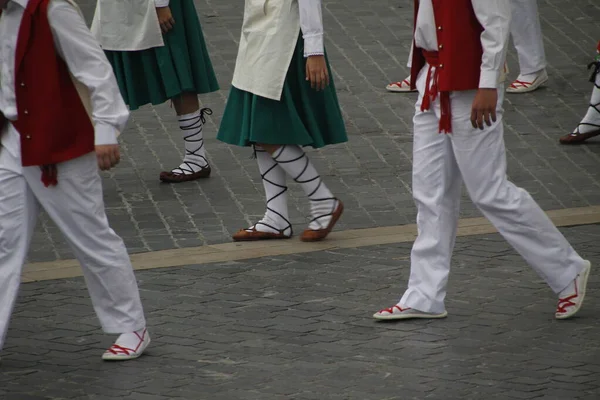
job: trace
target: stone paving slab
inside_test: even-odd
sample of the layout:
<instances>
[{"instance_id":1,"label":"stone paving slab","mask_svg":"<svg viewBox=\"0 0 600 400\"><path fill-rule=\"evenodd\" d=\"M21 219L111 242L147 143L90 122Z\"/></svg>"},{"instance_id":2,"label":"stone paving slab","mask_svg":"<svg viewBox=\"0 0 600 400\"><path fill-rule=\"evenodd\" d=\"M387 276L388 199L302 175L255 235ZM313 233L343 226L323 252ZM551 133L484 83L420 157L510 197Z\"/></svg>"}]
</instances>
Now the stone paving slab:
<instances>
[{"instance_id":1,"label":"stone paving slab","mask_svg":"<svg viewBox=\"0 0 600 400\"><path fill-rule=\"evenodd\" d=\"M98 356L113 338L100 334L82 278L23 284L0 367L0 399L5 400L176 400L321 400L490 399L597 400L600 396L600 362L598 352L600 298L597 294L600 283L598 272L592 272L585 306L579 317L568 321L553 320L556 297L497 234L458 239L450 282L447 305L449 316L446 320L378 323L370 319L373 311L392 305L404 289L408 276L410 243L340 250L138 272L138 278L153 340L147 355L136 361L118 364L103 363ZM566 236L585 257L600 266L600 225L562 229Z\"/></svg>"},{"instance_id":2,"label":"stone paving slab","mask_svg":"<svg viewBox=\"0 0 600 400\"><path fill-rule=\"evenodd\" d=\"M210 180L176 186L158 184L158 172L178 166L182 153L181 140L173 110L167 105L147 107L135 112L122 138L123 162L114 172L104 175L105 195L109 217L116 231L123 236L132 253L226 242L232 233L258 219L264 212L263 189L257 169L248 149L239 149L217 142L215 136L223 111L233 70L242 17L241 0L196 0L197 7L222 91L201 97L202 104L215 110L206 127L206 144L215 175ZM411 197L411 124L415 95L387 94L383 87L391 81L404 78L411 31L412 0L324 0L325 39L351 142L309 154L332 189L344 199L347 211L338 228L345 229L395 225L415 222L415 210ZM600 141L584 146L565 148L557 144L558 137L575 126L585 110L591 90L585 66L592 57L597 40L600 5L596 0L539 0L546 48L548 55L550 80L546 88L531 94L507 97L506 132L510 179L530 191L546 210L600 204ZM71 251L54 225L43 218L33 239L30 262L72 258ZM292 221L301 227L305 224L308 206L299 188L292 185L290 205ZM462 216L479 216L477 210L465 199ZM88 19L92 15L95 2L82 0L81 4ZM509 60L513 78L517 70L515 56L511 49Z\"/></svg>"}]
</instances>

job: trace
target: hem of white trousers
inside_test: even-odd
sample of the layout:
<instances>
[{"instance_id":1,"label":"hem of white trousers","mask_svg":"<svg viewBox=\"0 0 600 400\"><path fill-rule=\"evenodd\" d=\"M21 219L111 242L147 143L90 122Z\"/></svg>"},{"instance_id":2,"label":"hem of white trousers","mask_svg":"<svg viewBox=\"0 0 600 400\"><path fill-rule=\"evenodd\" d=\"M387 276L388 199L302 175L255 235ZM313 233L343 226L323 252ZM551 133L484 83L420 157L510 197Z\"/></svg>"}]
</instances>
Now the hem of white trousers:
<instances>
[{"instance_id":1,"label":"hem of white trousers","mask_svg":"<svg viewBox=\"0 0 600 400\"><path fill-rule=\"evenodd\" d=\"M422 296L415 290L409 289L405 293L400 301L399 305L400 304L405 307L410 307L410 308L421 312L437 314L445 312L445 307L444 303L438 304L436 302L422 299Z\"/></svg>"},{"instance_id":2,"label":"hem of white trousers","mask_svg":"<svg viewBox=\"0 0 600 400\"><path fill-rule=\"evenodd\" d=\"M537 74L541 72L547 68L547 65L545 64L540 68L538 68L534 70L521 70L519 71L519 75L526 75Z\"/></svg>"},{"instance_id":3,"label":"hem of white trousers","mask_svg":"<svg viewBox=\"0 0 600 400\"><path fill-rule=\"evenodd\" d=\"M102 328L103 331L108 334L119 334L135 332L143 329L146 327L146 323L145 319L140 321L132 324L126 324L106 326L103 325Z\"/></svg>"},{"instance_id":4,"label":"hem of white trousers","mask_svg":"<svg viewBox=\"0 0 600 400\"><path fill-rule=\"evenodd\" d=\"M575 280L578 275L584 270L587 265L585 260L582 259L582 261L575 269L574 273L571 268L568 268L566 272L557 280L559 286L550 288L557 294L561 292Z\"/></svg>"}]
</instances>

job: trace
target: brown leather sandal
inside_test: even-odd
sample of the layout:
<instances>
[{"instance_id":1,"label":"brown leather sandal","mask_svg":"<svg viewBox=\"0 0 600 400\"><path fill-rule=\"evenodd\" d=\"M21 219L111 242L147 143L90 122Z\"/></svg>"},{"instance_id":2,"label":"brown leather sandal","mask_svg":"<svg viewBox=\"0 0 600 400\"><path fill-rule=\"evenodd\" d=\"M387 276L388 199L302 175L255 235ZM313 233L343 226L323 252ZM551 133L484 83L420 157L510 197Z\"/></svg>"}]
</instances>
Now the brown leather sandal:
<instances>
[{"instance_id":1,"label":"brown leather sandal","mask_svg":"<svg viewBox=\"0 0 600 400\"><path fill-rule=\"evenodd\" d=\"M314 218L311 222L312 222L325 217L330 216L332 217L327 227L318 230L306 229L303 233L300 239L304 242L315 242L320 241L325 239L333 229L339 219L343 213L344 209L344 206L341 200L335 198L337 205L331 213L318 216ZM322 199L325 200L332 200L330 199Z\"/></svg>"},{"instance_id":2,"label":"brown leather sandal","mask_svg":"<svg viewBox=\"0 0 600 400\"><path fill-rule=\"evenodd\" d=\"M579 131L563 136L559 140L561 144L566 144L571 145L576 144L580 144L591 138L595 137L600 135L600 125L586 124L580 124L583 125L589 125L598 126L599 129L586 133L579 133Z\"/></svg>"},{"instance_id":3,"label":"brown leather sandal","mask_svg":"<svg viewBox=\"0 0 600 400\"><path fill-rule=\"evenodd\" d=\"M254 241L269 240L290 239L292 236L291 231L291 226L277 232L262 232L257 230L255 226L246 229L242 229L232 236L233 241ZM286 230L290 230L290 234L288 235L284 234Z\"/></svg>"},{"instance_id":4,"label":"brown leather sandal","mask_svg":"<svg viewBox=\"0 0 600 400\"><path fill-rule=\"evenodd\" d=\"M202 169L194 173L182 173L171 171L164 171L160 173L160 181L167 183L179 183L191 181L195 180L200 179L208 178L211 173L211 169L208 163L205 167L201 167L195 164Z\"/></svg>"}]
</instances>

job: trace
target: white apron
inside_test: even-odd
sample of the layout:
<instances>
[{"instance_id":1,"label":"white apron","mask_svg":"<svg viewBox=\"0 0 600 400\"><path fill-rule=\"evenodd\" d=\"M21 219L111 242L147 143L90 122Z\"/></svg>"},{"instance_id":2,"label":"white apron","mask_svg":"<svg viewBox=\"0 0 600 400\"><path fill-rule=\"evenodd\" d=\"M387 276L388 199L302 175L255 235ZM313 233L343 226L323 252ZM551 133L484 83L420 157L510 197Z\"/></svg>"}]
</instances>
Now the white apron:
<instances>
[{"instance_id":1,"label":"white apron","mask_svg":"<svg viewBox=\"0 0 600 400\"><path fill-rule=\"evenodd\" d=\"M159 23L154 0L98 0L91 28L92 32L104 50L113 51L137 51L164 46L162 34Z\"/></svg>"},{"instance_id":2,"label":"white apron","mask_svg":"<svg viewBox=\"0 0 600 400\"><path fill-rule=\"evenodd\" d=\"M280 101L285 80L300 32L300 21L298 4L297 0L246 0L243 25L232 85L241 90L263 97Z\"/></svg>"}]
</instances>

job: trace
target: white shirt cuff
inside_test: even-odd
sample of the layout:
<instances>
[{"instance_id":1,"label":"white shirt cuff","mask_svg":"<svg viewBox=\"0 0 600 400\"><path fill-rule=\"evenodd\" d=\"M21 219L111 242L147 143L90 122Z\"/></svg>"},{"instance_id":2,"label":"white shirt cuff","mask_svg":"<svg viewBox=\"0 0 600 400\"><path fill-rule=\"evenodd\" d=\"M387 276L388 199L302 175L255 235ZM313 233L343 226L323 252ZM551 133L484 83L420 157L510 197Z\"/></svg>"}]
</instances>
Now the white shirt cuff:
<instances>
[{"instance_id":1,"label":"white shirt cuff","mask_svg":"<svg viewBox=\"0 0 600 400\"><path fill-rule=\"evenodd\" d=\"M324 55L324 51L323 36L322 34L318 35L304 36L304 56L307 57L317 55Z\"/></svg>"},{"instance_id":2,"label":"white shirt cuff","mask_svg":"<svg viewBox=\"0 0 600 400\"><path fill-rule=\"evenodd\" d=\"M108 124L96 123L95 128L95 146L104 145L113 145L118 143L117 138L117 133L116 128Z\"/></svg>"},{"instance_id":3,"label":"white shirt cuff","mask_svg":"<svg viewBox=\"0 0 600 400\"><path fill-rule=\"evenodd\" d=\"M155 6L156 8L167 7L169 6L169 1L171 0L155 0Z\"/></svg>"},{"instance_id":4,"label":"white shirt cuff","mask_svg":"<svg viewBox=\"0 0 600 400\"><path fill-rule=\"evenodd\" d=\"M497 88L498 86L500 75L500 71L491 71L481 71L480 75L479 88Z\"/></svg>"}]
</instances>

